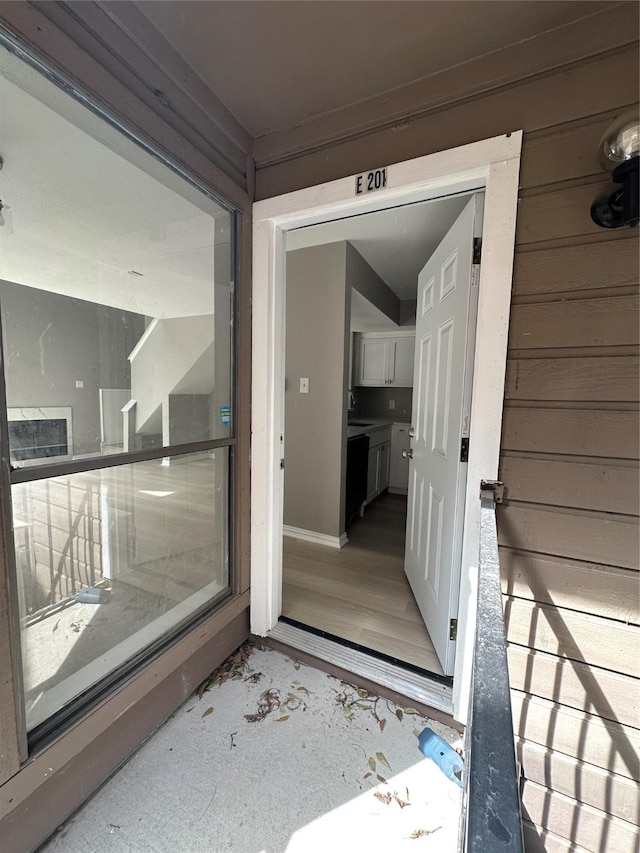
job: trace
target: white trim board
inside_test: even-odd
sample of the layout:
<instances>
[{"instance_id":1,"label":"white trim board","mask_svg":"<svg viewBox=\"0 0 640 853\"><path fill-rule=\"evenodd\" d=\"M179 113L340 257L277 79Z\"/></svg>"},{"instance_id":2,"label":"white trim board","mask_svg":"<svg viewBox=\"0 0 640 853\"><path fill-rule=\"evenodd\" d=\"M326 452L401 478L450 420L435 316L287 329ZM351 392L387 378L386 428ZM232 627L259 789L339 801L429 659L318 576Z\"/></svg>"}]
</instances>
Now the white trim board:
<instances>
[{"instance_id":1,"label":"white trim board","mask_svg":"<svg viewBox=\"0 0 640 853\"><path fill-rule=\"evenodd\" d=\"M467 472L458 627L453 694L453 715L459 722L466 723L471 678L475 625L475 597L479 540L479 488L481 479L497 479L498 470L518 192L522 130L460 147L388 166L386 189L356 197L354 176L254 203L253 256L251 560L251 631L263 637L276 627L282 606L282 535L284 478L280 465L284 443L284 347L285 231L332 220L340 216L360 214L465 191L484 189L485 197L482 237L483 242L474 364L469 458Z\"/></svg>"},{"instance_id":2,"label":"white trim board","mask_svg":"<svg viewBox=\"0 0 640 853\"><path fill-rule=\"evenodd\" d=\"M342 533L340 537L337 537L313 531L290 526L284 524L281 531L284 536L339 549L344 547L349 541L346 533Z\"/></svg>"}]
</instances>

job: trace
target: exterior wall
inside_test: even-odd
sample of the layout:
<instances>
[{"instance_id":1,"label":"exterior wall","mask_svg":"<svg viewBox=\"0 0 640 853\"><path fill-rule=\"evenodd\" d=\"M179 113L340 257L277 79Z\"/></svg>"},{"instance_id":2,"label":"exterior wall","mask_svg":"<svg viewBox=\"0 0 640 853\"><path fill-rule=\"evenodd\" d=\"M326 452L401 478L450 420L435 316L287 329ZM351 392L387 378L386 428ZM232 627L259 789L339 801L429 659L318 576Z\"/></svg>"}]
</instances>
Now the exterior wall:
<instances>
[{"instance_id":1,"label":"exterior wall","mask_svg":"<svg viewBox=\"0 0 640 853\"><path fill-rule=\"evenodd\" d=\"M5 560L5 543L13 534L0 522L0 836L3 850L28 852L34 850L65 819L158 728L224 658L248 637L250 472L247 465L236 465L233 487L234 557L233 597L151 661L131 679L117 687L49 745L27 758L20 722L16 634L13 630L12 577ZM189 68L165 44L147 43L155 35L145 27L137 28L136 9L124 3L122 13L130 15L128 30L117 24L97 4L87 3L73 10L63 4L22 3L0 4L0 25L57 68L130 127L163 150L237 208L238 272L235 282L237 310L234 327L237 343L236 373L239 379L233 408L237 437L234 459L250 459L250 306L251 198L250 139L209 91L204 91ZM0 510L4 510L8 490L3 482L0 492ZM99 28L99 36L91 31L92 24ZM54 25L44 13L57 19Z\"/></svg>"},{"instance_id":2,"label":"exterior wall","mask_svg":"<svg viewBox=\"0 0 640 853\"><path fill-rule=\"evenodd\" d=\"M529 42L517 56L512 50L458 68L424 88L409 87L389 97L385 115L381 98L338 115L255 141L257 198L264 198L521 128L525 130L500 472L508 493L498 517L516 737L523 770L523 800L528 851L607 850L628 853L635 849L638 817L639 675L637 514L638 398L637 230L606 231L591 223L589 204L608 182L597 157L597 142L608 123L637 98L637 9L625 4L601 18L564 30L562 44L553 35Z\"/></svg>"}]
</instances>

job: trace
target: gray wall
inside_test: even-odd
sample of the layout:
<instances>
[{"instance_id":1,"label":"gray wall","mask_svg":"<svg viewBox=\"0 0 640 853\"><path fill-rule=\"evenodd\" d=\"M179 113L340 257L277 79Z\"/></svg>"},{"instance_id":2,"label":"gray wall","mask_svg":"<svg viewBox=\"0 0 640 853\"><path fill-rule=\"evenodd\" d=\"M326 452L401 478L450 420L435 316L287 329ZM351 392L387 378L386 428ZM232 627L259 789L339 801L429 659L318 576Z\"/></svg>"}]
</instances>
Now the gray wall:
<instances>
[{"instance_id":1,"label":"gray wall","mask_svg":"<svg viewBox=\"0 0 640 853\"><path fill-rule=\"evenodd\" d=\"M371 267L352 245L347 242L346 247L346 275L349 286L356 290L370 302L380 310L396 324L400 324L401 310L401 301Z\"/></svg>"},{"instance_id":2,"label":"gray wall","mask_svg":"<svg viewBox=\"0 0 640 853\"><path fill-rule=\"evenodd\" d=\"M100 434L99 387L129 387L129 365L127 357L144 328L144 317L116 309L8 282L0 282L0 305L6 373L7 406L11 408L68 406L72 407L74 454L94 453L100 451ZM84 388L77 389L75 380L83 380Z\"/></svg>"},{"instance_id":3,"label":"gray wall","mask_svg":"<svg viewBox=\"0 0 640 853\"><path fill-rule=\"evenodd\" d=\"M350 310L346 281L346 242L342 242L297 250L287 253L286 307L285 422L285 479L284 524L337 537L344 531L344 501L343 474L346 462L345 428ZM309 394L299 394L300 377L309 378Z\"/></svg>"},{"instance_id":4,"label":"gray wall","mask_svg":"<svg viewBox=\"0 0 640 853\"><path fill-rule=\"evenodd\" d=\"M417 309L417 300L402 300L400 303L400 318L399 325L404 326L415 326Z\"/></svg>"}]
</instances>

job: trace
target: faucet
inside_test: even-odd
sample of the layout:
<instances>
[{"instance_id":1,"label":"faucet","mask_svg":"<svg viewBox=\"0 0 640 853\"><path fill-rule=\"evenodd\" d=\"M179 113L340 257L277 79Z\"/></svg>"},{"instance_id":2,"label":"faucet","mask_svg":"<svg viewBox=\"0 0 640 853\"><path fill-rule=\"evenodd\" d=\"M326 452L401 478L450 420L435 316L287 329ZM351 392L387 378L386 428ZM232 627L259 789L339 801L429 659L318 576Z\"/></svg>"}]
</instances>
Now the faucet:
<instances>
[{"instance_id":1,"label":"faucet","mask_svg":"<svg viewBox=\"0 0 640 853\"><path fill-rule=\"evenodd\" d=\"M348 410L351 410L355 408L356 404L356 400L354 395L351 389L349 389L348 393L349 397Z\"/></svg>"}]
</instances>

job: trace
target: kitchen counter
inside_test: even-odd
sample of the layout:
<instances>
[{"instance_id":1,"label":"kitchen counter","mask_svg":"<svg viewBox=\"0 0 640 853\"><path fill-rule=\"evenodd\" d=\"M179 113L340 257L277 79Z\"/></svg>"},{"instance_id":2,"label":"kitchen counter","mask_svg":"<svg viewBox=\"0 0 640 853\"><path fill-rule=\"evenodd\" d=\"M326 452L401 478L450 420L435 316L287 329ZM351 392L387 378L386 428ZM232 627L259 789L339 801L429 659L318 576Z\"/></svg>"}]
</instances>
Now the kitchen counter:
<instances>
[{"instance_id":1,"label":"kitchen counter","mask_svg":"<svg viewBox=\"0 0 640 853\"><path fill-rule=\"evenodd\" d=\"M400 419L367 419L362 417L356 419L363 422L356 424L349 424L347 427L347 438L351 438L356 436L368 434L391 426L395 423L409 424L410 420Z\"/></svg>"}]
</instances>

